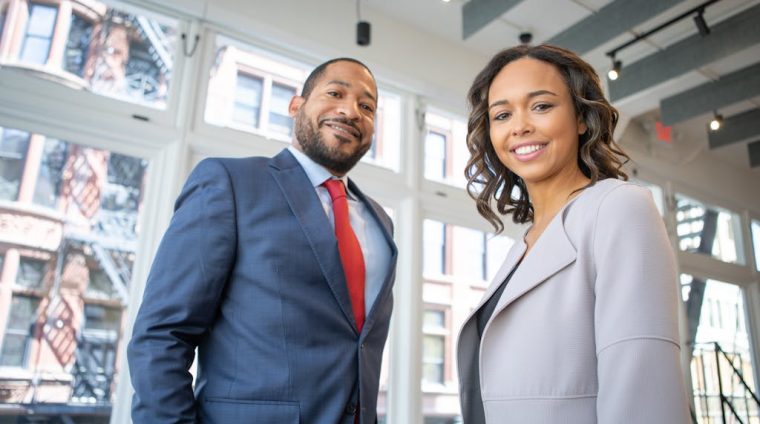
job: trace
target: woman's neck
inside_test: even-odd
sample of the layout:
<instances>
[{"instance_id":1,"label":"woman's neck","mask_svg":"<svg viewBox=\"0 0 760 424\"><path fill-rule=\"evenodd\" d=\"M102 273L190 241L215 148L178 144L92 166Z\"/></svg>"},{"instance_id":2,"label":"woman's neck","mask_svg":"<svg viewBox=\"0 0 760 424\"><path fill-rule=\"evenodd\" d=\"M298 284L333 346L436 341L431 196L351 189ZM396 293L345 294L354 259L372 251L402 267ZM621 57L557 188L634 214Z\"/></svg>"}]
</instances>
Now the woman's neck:
<instances>
[{"instance_id":1,"label":"woman's neck","mask_svg":"<svg viewBox=\"0 0 760 424\"><path fill-rule=\"evenodd\" d=\"M565 204L580 192L578 190L586 186L591 181L578 168L575 172L538 182L527 184L527 188L534 214L533 219L534 227L544 228L548 223Z\"/></svg>"}]
</instances>

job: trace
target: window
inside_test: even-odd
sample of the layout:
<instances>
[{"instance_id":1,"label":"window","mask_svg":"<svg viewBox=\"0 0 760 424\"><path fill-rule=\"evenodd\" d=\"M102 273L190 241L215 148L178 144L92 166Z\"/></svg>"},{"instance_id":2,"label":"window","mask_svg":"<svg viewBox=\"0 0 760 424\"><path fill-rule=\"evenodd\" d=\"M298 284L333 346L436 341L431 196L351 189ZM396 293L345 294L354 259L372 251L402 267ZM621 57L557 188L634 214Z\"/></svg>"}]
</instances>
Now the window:
<instances>
[{"instance_id":1,"label":"window","mask_svg":"<svg viewBox=\"0 0 760 424\"><path fill-rule=\"evenodd\" d=\"M741 246L740 220L738 215L727 210L702 203L679 194L676 194L676 209L677 231L680 250L707 255L724 262L744 264Z\"/></svg>"},{"instance_id":2,"label":"window","mask_svg":"<svg viewBox=\"0 0 760 424\"><path fill-rule=\"evenodd\" d=\"M12 129L0 127L0 199L14 201L17 199L24 168L25 161L30 139L29 133Z\"/></svg>"},{"instance_id":3,"label":"window","mask_svg":"<svg viewBox=\"0 0 760 424\"><path fill-rule=\"evenodd\" d=\"M85 65L87 61L89 47L92 42L93 28L93 24L84 18L76 14L71 15L70 29L68 37L64 59L64 70L80 77L84 76Z\"/></svg>"},{"instance_id":4,"label":"window","mask_svg":"<svg viewBox=\"0 0 760 424\"><path fill-rule=\"evenodd\" d=\"M262 99L263 79L251 76L238 72L237 77L237 87L235 91L235 101L233 119L235 122L256 128L259 127L261 103Z\"/></svg>"},{"instance_id":5,"label":"window","mask_svg":"<svg viewBox=\"0 0 760 424\"><path fill-rule=\"evenodd\" d=\"M378 101L375 117L375 130L371 147L362 159L363 162L375 164L398 172L400 159L401 121L401 96L390 91L386 90L380 87Z\"/></svg>"},{"instance_id":6,"label":"window","mask_svg":"<svg viewBox=\"0 0 760 424\"><path fill-rule=\"evenodd\" d=\"M444 367L445 361L445 336L447 332L445 321L445 311L441 310L428 310L424 311L423 324L423 330L425 334L423 340L423 368L422 376L423 384L432 384L443 385L445 381L444 376L445 371Z\"/></svg>"},{"instance_id":7,"label":"window","mask_svg":"<svg viewBox=\"0 0 760 424\"><path fill-rule=\"evenodd\" d=\"M455 376L455 338L465 319L480 301L486 289L489 279L496 274L514 241L504 236L496 236L474 229L425 218L423 225L423 281L422 298L424 310L422 330L422 370L423 414L426 419L446 417L452 420L458 415L458 382Z\"/></svg>"},{"instance_id":8,"label":"window","mask_svg":"<svg viewBox=\"0 0 760 424\"><path fill-rule=\"evenodd\" d=\"M288 110L290 101L296 94L296 88L278 83L273 83L271 101L269 109L269 130L280 133L286 136L290 137L293 123Z\"/></svg>"},{"instance_id":9,"label":"window","mask_svg":"<svg viewBox=\"0 0 760 424\"><path fill-rule=\"evenodd\" d=\"M425 178L440 181L444 180L447 174L446 154L447 142L447 136L438 132L430 130L427 133L425 140Z\"/></svg>"},{"instance_id":10,"label":"window","mask_svg":"<svg viewBox=\"0 0 760 424\"><path fill-rule=\"evenodd\" d=\"M756 220L752 220L751 225L752 243L754 254L755 264L756 270L760 271L760 221Z\"/></svg>"},{"instance_id":11,"label":"window","mask_svg":"<svg viewBox=\"0 0 760 424\"><path fill-rule=\"evenodd\" d=\"M177 21L152 12L149 17L139 12L134 13L110 7L98 1L97 6L70 2L73 7L60 7L39 3L29 3L28 20L19 23L26 29L19 47L19 56L10 62L34 65L46 65L49 58L61 58L63 63L52 63L43 71L48 74L46 79L56 81L101 95L160 109L166 109L173 70L177 39ZM66 21L71 25L66 35L56 31L57 21ZM74 82L71 75L76 75L80 79ZM138 10L130 6L130 10Z\"/></svg>"},{"instance_id":12,"label":"window","mask_svg":"<svg viewBox=\"0 0 760 424\"><path fill-rule=\"evenodd\" d=\"M46 265L46 261L22 257L19 262L19 266L16 279L16 285L28 289L33 289L38 290L43 289Z\"/></svg>"},{"instance_id":13,"label":"window","mask_svg":"<svg viewBox=\"0 0 760 424\"><path fill-rule=\"evenodd\" d=\"M8 9L6 4L0 3L0 46L2 46L3 38L3 33L5 26L5 22L7 18L7 9Z\"/></svg>"},{"instance_id":14,"label":"window","mask_svg":"<svg viewBox=\"0 0 760 424\"><path fill-rule=\"evenodd\" d=\"M288 106L293 96L300 94L301 86L314 66L299 62L252 45L239 42L221 35L216 35L216 58L210 70L204 117L205 122L212 125L254 133L273 140L289 142L292 136L293 122L288 112ZM375 118L375 131L370 149L361 161L398 171L400 161L401 119L401 96L393 92L380 88Z\"/></svg>"},{"instance_id":15,"label":"window","mask_svg":"<svg viewBox=\"0 0 760 424\"><path fill-rule=\"evenodd\" d=\"M737 369L754 392L754 366L751 354L751 344L746 323L745 301L742 288L734 284L682 274L680 278L689 326L687 340L691 341L692 353L691 370L694 400L697 416L701 422L720 422L720 400L719 379L723 390L743 422L752 422L748 418L757 416L757 411L753 400L732 370L731 366ZM716 353L716 349L720 349L723 353Z\"/></svg>"},{"instance_id":16,"label":"window","mask_svg":"<svg viewBox=\"0 0 760 424\"><path fill-rule=\"evenodd\" d=\"M32 64L44 65L48 59L57 16L57 7L34 3L29 3L29 16L23 41L20 56L20 61Z\"/></svg>"},{"instance_id":17,"label":"window","mask_svg":"<svg viewBox=\"0 0 760 424\"><path fill-rule=\"evenodd\" d=\"M424 276L433 276L440 275L445 273L445 245L446 237L445 226L443 223L426 219L423 225L423 243L424 247L423 272Z\"/></svg>"},{"instance_id":18,"label":"window","mask_svg":"<svg viewBox=\"0 0 760 424\"><path fill-rule=\"evenodd\" d=\"M425 167L424 174L426 179L464 188L466 184L464 172L469 155L466 145L466 137L467 131L465 119L449 117L444 113L433 110L428 110L425 115L426 132L425 145Z\"/></svg>"},{"instance_id":19,"label":"window","mask_svg":"<svg viewBox=\"0 0 760 424\"><path fill-rule=\"evenodd\" d=\"M216 36L216 60L210 72L205 114L205 121L213 125L232 128L256 133L282 141L289 141L292 128L292 124L288 112L288 106L291 99L296 93L308 74L308 66L222 36Z\"/></svg>"},{"instance_id":20,"label":"window","mask_svg":"<svg viewBox=\"0 0 760 424\"><path fill-rule=\"evenodd\" d=\"M27 357L30 339L34 336L34 325L38 316L39 298L19 295L13 295L11 303L7 323L3 340L2 350L0 354L0 366L24 367L27 363Z\"/></svg>"},{"instance_id":21,"label":"window","mask_svg":"<svg viewBox=\"0 0 760 424\"><path fill-rule=\"evenodd\" d=\"M40 205L52 208L56 208L60 194L63 176L63 171L68 153L68 143L52 138L48 138L44 142L43 154L39 169L33 200L34 203Z\"/></svg>"},{"instance_id":22,"label":"window","mask_svg":"<svg viewBox=\"0 0 760 424\"><path fill-rule=\"evenodd\" d=\"M26 155L27 168L39 168L34 193L35 204L59 207L60 214L40 214L38 208L29 208L27 204L12 205L12 213L3 214L3 248L17 251L15 255L5 255L4 271L14 283L0 291L0 304L10 305L9 311L2 309L0 365L24 368L23 373L0 366L0 381L14 380L13 397L0 396L0 409L10 403L33 403L40 410L39 404L54 404L54 417L41 412L39 419L80 416L93 413L93 405L97 406L92 422L105 422L110 414L118 372L117 353L127 341L121 334L123 313L129 302L129 288L137 246L139 219L146 181L148 160L35 134L23 133L35 152Z\"/></svg>"}]
</instances>

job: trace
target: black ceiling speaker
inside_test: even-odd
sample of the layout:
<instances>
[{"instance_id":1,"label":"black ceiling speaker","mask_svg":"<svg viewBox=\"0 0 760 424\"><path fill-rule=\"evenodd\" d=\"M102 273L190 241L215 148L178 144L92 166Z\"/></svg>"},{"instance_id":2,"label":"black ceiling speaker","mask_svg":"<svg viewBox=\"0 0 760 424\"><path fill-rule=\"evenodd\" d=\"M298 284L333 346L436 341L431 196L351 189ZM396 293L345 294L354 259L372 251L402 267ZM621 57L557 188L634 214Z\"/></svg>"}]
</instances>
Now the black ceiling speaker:
<instances>
[{"instance_id":1,"label":"black ceiling speaker","mask_svg":"<svg viewBox=\"0 0 760 424\"><path fill-rule=\"evenodd\" d=\"M359 21L357 24L357 44L361 46L368 46L371 41L371 26L369 22L365 21Z\"/></svg>"}]
</instances>

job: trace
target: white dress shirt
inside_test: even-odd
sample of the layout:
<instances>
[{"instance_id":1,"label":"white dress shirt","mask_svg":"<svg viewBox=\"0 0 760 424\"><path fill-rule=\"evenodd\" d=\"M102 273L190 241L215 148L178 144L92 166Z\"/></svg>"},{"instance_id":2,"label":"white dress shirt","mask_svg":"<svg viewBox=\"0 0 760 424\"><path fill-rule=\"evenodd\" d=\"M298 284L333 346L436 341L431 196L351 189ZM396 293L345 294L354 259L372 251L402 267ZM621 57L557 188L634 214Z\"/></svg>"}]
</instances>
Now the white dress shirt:
<instances>
[{"instance_id":1,"label":"white dress shirt","mask_svg":"<svg viewBox=\"0 0 760 424\"><path fill-rule=\"evenodd\" d=\"M391 257L391 251L380 226L368 209L366 205L356 198L348 187L346 176L339 178L334 176L325 168L291 145L287 148L294 156L306 173L314 188L333 228L334 224L332 201L329 193L322 183L329 179L341 179L346 187L350 224L356 235L361 247L365 264L365 315L369 313L386 277Z\"/></svg>"}]
</instances>

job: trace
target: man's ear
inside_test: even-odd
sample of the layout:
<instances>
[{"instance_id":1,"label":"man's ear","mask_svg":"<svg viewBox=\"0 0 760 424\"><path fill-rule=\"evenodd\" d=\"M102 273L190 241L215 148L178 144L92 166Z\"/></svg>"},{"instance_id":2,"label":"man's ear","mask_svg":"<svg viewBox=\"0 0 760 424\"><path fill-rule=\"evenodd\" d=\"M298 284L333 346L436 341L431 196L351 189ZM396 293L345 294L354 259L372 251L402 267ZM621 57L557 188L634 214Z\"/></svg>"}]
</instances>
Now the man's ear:
<instances>
[{"instance_id":1,"label":"man's ear","mask_svg":"<svg viewBox=\"0 0 760 424\"><path fill-rule=\"evenodd\" d=\"M289 116L294 119L297 114L301 107L306 101L304 97L299 96L295 96L291 98L288 108Z\"/></svg>"}]
</instances>

